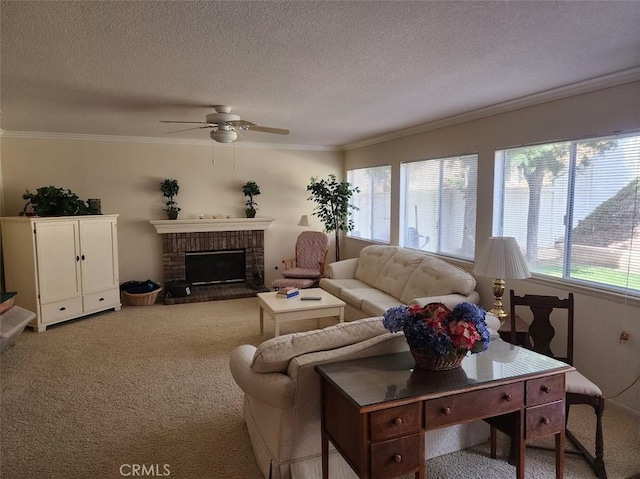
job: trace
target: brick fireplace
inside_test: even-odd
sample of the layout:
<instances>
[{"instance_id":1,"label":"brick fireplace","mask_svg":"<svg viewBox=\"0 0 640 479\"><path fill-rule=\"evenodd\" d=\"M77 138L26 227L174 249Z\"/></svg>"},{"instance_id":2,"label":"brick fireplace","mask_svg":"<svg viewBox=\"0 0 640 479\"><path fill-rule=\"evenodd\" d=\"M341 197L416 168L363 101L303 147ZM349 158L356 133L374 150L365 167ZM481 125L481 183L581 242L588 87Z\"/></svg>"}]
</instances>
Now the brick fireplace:
<instances>
[{"instance_id":1,"label":"brick fireplace","mask_svg":"<svg viewBox=\"0 0 640 479\"><path fill-rule=\"evenodd\" d=\"M272 218L262 218L246 219L193 220L151 220L158 233L162 235L164 280L165 284L177 281L186 282L186 270L185 253L213 251L244 250L245 264L245 281L240 283L190 286L191 294L184 297L165 295L165 304L171 304L240 298L254 296L259 292L268 290L264 285L264 232L273 220Z\"/></svg>"}]
</instances>

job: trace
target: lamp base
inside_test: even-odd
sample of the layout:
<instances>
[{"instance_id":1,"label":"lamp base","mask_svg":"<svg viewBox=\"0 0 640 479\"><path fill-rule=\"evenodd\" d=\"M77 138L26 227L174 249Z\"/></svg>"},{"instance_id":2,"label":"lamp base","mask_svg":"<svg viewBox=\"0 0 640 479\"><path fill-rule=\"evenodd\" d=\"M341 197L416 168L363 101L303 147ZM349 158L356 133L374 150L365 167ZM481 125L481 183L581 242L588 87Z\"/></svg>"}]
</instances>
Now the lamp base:
<instances>
[{"instance_id":1,"label":"lamp base","mask_svg":"<svg viewBox=\"0 0 640 479\"><path fill-rule=\"evenodd\" d=\"M503 309L502 297L504 293L505 287L505 281L498 278L493 281L493 287L494 301L490 313L496 316L502 324L505 321L508 315Z\"/></svg>"}]
</instances>

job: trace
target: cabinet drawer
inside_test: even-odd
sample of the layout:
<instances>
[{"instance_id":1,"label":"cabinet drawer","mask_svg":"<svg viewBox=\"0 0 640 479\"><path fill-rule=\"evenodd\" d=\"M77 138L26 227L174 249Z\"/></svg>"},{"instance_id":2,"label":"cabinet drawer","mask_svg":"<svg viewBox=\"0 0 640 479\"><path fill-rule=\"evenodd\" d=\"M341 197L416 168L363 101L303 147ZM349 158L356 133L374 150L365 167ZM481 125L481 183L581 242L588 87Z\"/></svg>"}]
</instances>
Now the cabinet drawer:
<instances>
[{"instance_id":1,"label":"cabinet drawer","mask_svg":"<svg viewBox=\"0 0 640 479\"><path fill-rule=\"evenodd\" d=\"M396 407L385 410L375 412L370 414L371 441L377 441L419 432L421 428L421 422L420 418L421 406L420 402L408 405Z\"/></svg>"},{"instance_id":2,"label":"cabinet drawer","mask_svg":"<svg viewBox=\"0 0 640 479\"><path fill-rule=\"evenodd\" d=\"M374 479L401 476L419 468L420 464L420 453L421 447L420 434L414 434L412 435L377 443L371 445L371 477Z\"/></svg>"},{"instance_id":3,"label":"cabinet drawer","mask_svg":"<svg viewBox=\"0 0 640 479\"><path fill-rule=\"evenodd\" d=\"M525 439L531 439L557 433L564 428L565 416L564 401L559 401L553 403L527 408L525 414L526 428Z\"/></svg>"},{"instance_id":4,"label":"cabinet drawer","mask_svg":"<svg viewBox=\"0 0 640 479\"><path fill-rule=\"evenodd\" d=\"M82 306L82 298L78 296L73 298L41 305L41 323L48 323L53 322L81 315L83 311Z\"/></svg>"},{"instance_id":5,"label":"cabinet drawer","mask_svg":"<svg viewBox=\"0 0 640 479\"><path fill-rule=\"evenodd\" d=\"M526 386L526 406L532 406L552 402L562 399L565 395L564 374L563 374L527 381Z\"/></svg>"},{"instance_id":6,"label":"cabinet drawer","mask_svg":"<svg viewBox=\"0 0 640 479\"><path fill-rule=\"evenodd\" d=\"M524 388L522 384L517 383L494 387L488 389L459 394L452 396L425 401L425 429L430 430L447 425L498 415L519 409L524 403ZM483 415L478 414L480 409Z\"/></svg>"},{"instance_id":7,"label":"cabinet drawer","mask_svg":"<svg viewBox=\"0 0 640 479\"><path fill-rule=\"evenodd\" d=\"M120 304L120 295L119 288L108 290L83 296L83 303L85 312L97 311L109 308Z\"/></svg>"}]
</instances>

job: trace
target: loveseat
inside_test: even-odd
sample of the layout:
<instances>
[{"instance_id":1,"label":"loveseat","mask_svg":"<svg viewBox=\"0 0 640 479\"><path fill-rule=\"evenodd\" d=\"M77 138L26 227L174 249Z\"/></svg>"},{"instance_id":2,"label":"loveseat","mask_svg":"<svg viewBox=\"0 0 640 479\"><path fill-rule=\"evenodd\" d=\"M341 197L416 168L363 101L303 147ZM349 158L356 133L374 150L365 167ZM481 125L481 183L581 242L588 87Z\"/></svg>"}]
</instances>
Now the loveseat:
<instances>
[{"instance_id":1,"label":"loveseat","mask_svg":"<svg viewBox=\"0 0 640 479\"><path fill-rule=\"evenodd\" d=\"M258 346L242 345L233 350L230 360L230 367L234 380L244 393L244 416L256 461L265 478L282 479L313 479L321 477L321 441L320 422L321 380L314 368L317 364L404 351L408 349L403 333L391 334L384 329L380 316L339 324L322 329L285 335L267 340ZM489 429L487 424L480 421L429 431L425 437L425 449L429 458L466 448L488 440ZM356 477L344 460L331 446L330 453L330 477L349 478ZM500 327L496 317L493 322L488 322L489 329ZM492 339L498 334L492 331Z\"/></svg>"},{"instance_id":2,"label":"loveseat","mask_svg":"<svg viewBox=\"0 0 640 479\"><path fill-rule=\"evenodd\" d=\"M346 302L345 317L348 321L362 318L383 315L385 311L391 307L406 304L419 304L423 306L431 302L441 302L451 308L461 302L471 302L478 305L480 295L475 291L476 281L472 275L460 268L438 258L413 250L405 249L395 246L371 245L362 249L358 257L331 263L325 269L325 277L320 280L319 287Z\"/></svg>"}]
</instances>

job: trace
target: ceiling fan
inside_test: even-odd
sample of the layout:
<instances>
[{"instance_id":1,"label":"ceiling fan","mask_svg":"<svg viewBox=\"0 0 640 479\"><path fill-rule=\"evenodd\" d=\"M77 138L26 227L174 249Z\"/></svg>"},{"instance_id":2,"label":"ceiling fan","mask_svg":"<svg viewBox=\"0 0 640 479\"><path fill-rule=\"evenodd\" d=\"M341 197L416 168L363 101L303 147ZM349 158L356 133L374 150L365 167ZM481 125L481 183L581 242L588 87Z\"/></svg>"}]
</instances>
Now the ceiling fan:
<instances>
[{"instance_id":1,"label":"ceiling fan","mask_svg":"<svg viewBox=\"0 0 640 479\"><path fill-rule=\"evenodd\" d=\"M206 121L202 122L184 121L175 121L161 120L162 123L175 124L192 124L205 125L171 132L169 133L174 133L197 129L211 129L210 136L212 140L221 143L231 143L242 137L240 131L255 131L285 135L290 133L288 129L283 129L260 126L254 123L241 119L239 115L231 114L231 107L223 105L214 105L215 113L206 114Z\"/></svg>"}]
</instances>

